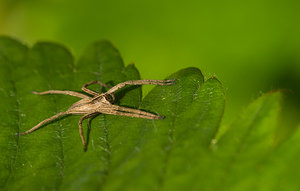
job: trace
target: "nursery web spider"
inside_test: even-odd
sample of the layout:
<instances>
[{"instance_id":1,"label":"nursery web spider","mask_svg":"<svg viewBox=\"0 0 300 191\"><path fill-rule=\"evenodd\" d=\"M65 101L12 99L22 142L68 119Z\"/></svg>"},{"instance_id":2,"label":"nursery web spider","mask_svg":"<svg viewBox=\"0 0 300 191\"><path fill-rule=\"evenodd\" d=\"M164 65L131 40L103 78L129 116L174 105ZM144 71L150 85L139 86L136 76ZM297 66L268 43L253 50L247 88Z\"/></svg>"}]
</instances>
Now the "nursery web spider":
<instances>
[{"instance_id":1,"label":"nursery web spider","mask_svg":"<svg viewBox=\"0 0 300 191\"><path fill-rule=\"evenodd\" d=\"M116 115L133 117L137 118L154 119L163 119L164 117L143 111L135 109L123 107L116 105L112 105L115 99L114 92L128 85L144 85L148 84L157 85L173 85L175 80L171 79L172 80L136 80L126 81L118 84L110 88L109 86L99 81L95 80L83 85L81 89L90 96L80 93L72 91L52 90L41 92L32 92L39 95L52 94L64 94L82 98L82 99L74 103L67 111L59 113L41 122L26 132L20 133L17 135L23 135L28 134L34 131L39 128L43 125L63 115L73 114L74 115L83 115L80 119L78 124L79 126L79 131L82 142L83 143L84 151L86 151L86 145L83 134L82 124L83 120L94 116L101 113L104 114L109 114ZM87 86L91 85L97 83L102 86L109 89L106 93L99 93L87 88Z\"/></svg>"}]
</instances>

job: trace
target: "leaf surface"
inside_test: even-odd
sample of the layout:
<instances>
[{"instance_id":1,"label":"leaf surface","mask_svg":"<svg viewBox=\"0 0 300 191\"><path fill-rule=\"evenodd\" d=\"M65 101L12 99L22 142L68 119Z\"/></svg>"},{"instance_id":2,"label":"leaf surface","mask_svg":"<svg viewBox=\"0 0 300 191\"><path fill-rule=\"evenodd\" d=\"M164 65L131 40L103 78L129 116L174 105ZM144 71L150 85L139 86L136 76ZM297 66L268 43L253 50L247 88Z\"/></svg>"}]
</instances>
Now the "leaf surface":
<instances>
[{"instance_id":1,"label":"leaf surface","mask_svg":"<svg viewBox=\"0 0 300 191\"><path fill-rule=\"evenodd\" d=\"M67 48L59 44L48 42L40 42L30 48L16 40L6 37L0 37L0 98L1 102L0 167L0 190L282 190L288 186L292 190L300 189L296 178L300 173L298 162L300 145L298 132L278 145L276 141L276 130L280 107L281 91L272 92L262 96L249 105L227 129L220 134L220 127L225 105L225 93L221 82L215 78L205 80L200 70L194 67L183 69L171 75L165 79L176 79L174 86L155 86L143 99L141 86L128 86L116 93L116 104L126 107L134 108L165 116L164 120L152 120L102 114L84 121L84 135L88 145L87 153L83 149L78 130L78 121L81 116L64 116L51 122L29 135L16 136L16 134L28 130L41 121L67 109L80 98L64 95L33 95L31 91L44 91L52 89L82 92L80 88L84 84L93 80L98 80L112 86L124 81L140 79L139 71L131 64L125 67L120 54L109 41L98 41L87 47L77 63ZM97 84L89 88L101 92L108 90Z\"/></svg>"}]
</instances>

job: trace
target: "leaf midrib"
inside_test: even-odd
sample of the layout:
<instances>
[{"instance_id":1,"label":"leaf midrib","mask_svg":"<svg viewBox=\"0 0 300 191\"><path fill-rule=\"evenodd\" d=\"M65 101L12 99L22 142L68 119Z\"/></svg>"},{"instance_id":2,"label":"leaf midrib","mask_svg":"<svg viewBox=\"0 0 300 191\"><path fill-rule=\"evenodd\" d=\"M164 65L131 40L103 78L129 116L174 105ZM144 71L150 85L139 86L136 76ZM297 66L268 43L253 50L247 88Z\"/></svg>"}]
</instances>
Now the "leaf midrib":
<instances>
[{"instance_id":1,"label":"leaf midrib","mask_svg":"<svg viewBox=\"0 0 300 191\"><path fill-rule=\"evenodd\" d=\"M57 186L57 190L60 190L64 177L65 163L65 159L64 155L65 157L64 151L65 153L64 148L63 137L62 128L63 128L61 120L58 121L59 126L58 131L59 141L61 148L61 159L60 164L61 162L60 174L61 176L59 182ZM56 113L57 113L61 112L58 110L58 105L56 96L53 96L53 99L55 103ZM48 86L52 88L50 89L53 89L51 84L49 83L48 82Z\"/></svg>"},{"instance_id":2,"label":"leaf midrib","mask_svg":"<svg viewBox=\"0 0 300 191\"><path fill-rule=\"evenodd\" d=\"M106 115L102 114L103 116L103 122L104 126L103 128L104 132L104 136L103 138L105 141L105 147L106 147L104 151L105 153L105 157L104 157L106 161L105 161L107 165L104 171L104 173L103 182L102 180L99 186L101 188L106 184L107 178L110 173L111 169L111 151L110 144L108 139L109 135L109 132L107 126L107 120ZM103 64L101 52L100 48L97 46L98 51L97 52L97 57L99 68L99 72L97 72L97 80L101 81L102 83L103 70ZM103 87L97 89L99 93L101 90ZM107 83L105 82L104 82L103 83ZM89 121L91 120L90 118Z\"/></svg>"}]
</instances>

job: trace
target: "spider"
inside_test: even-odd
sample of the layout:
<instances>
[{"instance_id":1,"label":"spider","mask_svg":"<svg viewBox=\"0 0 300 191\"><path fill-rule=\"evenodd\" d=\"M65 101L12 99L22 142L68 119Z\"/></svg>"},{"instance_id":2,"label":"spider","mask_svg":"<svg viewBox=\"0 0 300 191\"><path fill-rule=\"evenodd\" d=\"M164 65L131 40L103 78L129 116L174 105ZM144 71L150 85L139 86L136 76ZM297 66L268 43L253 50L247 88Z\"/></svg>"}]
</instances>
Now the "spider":
<instances>
[{"instance_id":1,"label":"spider","mask_svg":"<svg viewBox=\"0 0 300 191\"><path fill-rule=\"evenodd\" d=\"M109 114L116 115L133 117L137 118L154 119L163 119L164 116L157 115L143 111L135 109L123 107L116 105L112 105L115 99L114 92L128 85L144 85L148 84L157 85L173 85L175 80L171 79L172 80L132 80L123 82L111 87L97 80L92 81L83 85L81 89L90 96L80 93L72 91L52 90L41 92L32 92L37 95L54 94L64 94L82 98L82 99L74 103L67 111L59 113L49 118L44 120L29 130L25 132L16 135L23 135L28 134L34 131L39 128L43 125L61 116L66 115L83 115L80 119L78 123L81 140L83 144L84 151L86 151L86 143L84 139L82 125L83 120L97 115L101 113L104 114ZM94 84L96 83L110 90L106 91L108 92L103 93L99 93L87 88L90 85Z\"/></svg>"}]
</instances>

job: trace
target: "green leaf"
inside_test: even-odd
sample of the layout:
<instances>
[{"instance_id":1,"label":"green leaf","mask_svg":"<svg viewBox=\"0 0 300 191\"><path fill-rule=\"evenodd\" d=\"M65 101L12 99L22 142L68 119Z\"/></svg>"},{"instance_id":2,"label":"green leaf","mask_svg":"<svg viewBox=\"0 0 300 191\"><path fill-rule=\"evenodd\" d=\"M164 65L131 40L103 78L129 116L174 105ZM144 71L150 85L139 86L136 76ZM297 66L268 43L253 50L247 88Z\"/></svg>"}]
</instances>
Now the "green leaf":
<instances>
[{"instance_id":1,"label":"green leaf","mask_svg":"<svg viewBox=\"0 0 300 191\"><path fill-rule=\"evenodd\" d=\"M68 116L59 118L28 135L16 136L17 133L24 132L43 120L65 110L80 98L63 95L48 95L42 96L31 94L31 91L43 91L51 89L80 91L82 85L93 80L99 80L111 86L127 80L141 79L139 73L133 64L125 67L119 52L107 41L101 41L90 44L76 63L70 52L64 46L49 42L37 43L31 48L13 39L6 37L0 37L0 98L1 102L0 143L0 190L282 190L288 187L292 190L300 189L297 178L300 167L297 162L299 150L299 132L290 139L278 143L275 138L280 105L281 92L274 92L263 95L252 103L240 115L225 131L220 133L220 127L225 105L225 95L223 86L217 78L211 78L205 81L201 71L196 68L186 68L171 75L165 79L176 79L176 84L171 86L156 86L143 99L141 86L126 87L116 93L116 104L151 112L165 116L164 120L152 120L100 114L96 117L84 121L84 134L88 144L87 152L84 152L78 131L78 121L81 116ZM94 85L90 87L96 91L107 91L104 87ZM280 182L280 176L285 176L284 182Z\"/></svg>"},{"instance_id":2,"label":"green leaf","mask_svg":"<svg viewBox=\"0 0 300 191\"><path fill-rule=\"evenodd\" d=\"M255 181L256 174L259 173L261 163L268 158L276 147L275 140L275 135L274 133L277 127L277 120L280 109L281 92L271 92L273 93L265 94L248 106L248 107L237 119L231 126L229 130L223 135L215 146L216 151L215 152L218 168L222 168L218 182L217 180L216 188L223 190L252 190L257 181Z\"/></svg>"}]
</instances>

